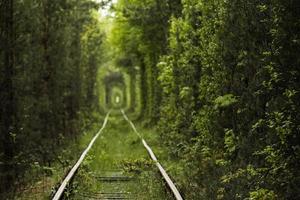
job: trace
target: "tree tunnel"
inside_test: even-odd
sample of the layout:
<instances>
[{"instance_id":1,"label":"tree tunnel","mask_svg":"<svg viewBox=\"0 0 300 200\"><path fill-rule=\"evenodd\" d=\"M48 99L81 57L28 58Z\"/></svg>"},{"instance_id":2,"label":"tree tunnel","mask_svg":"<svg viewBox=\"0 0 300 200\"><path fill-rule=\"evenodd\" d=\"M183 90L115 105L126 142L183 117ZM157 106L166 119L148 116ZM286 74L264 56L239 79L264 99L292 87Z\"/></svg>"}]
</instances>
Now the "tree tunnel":
<instances>
[{"instance_id":1,"label":"tree tunnel","mask_svg":"<svg viewBox=\"0 0 300 200\"><path fill-rule=\"evenodd\" d=\"M110 74L105 77L103 83L105 87L105 107L109 109L116 109L125 108L127 104L127 100L126 89L127 87L125 83L123 74L119 72L115 72Z\"/></svg>"},{"instance_id":2,"label":"tree tunnel","mask_svg":"<svg viewBox=\"0 0 300 200\"><path fill-rule=\"evenodd\" d=\"M109 110L116 110L123 109L129 113L134 114L138 116L141 109L139 108L141 107L139 99L140 99L140 86L139 88L140 77L137 69L135 73L128 73L124 70L110 66L111 67L103 67L99 69L98 76L98 86L99 106L103 115Z\"/></svg>"}]
</instances>

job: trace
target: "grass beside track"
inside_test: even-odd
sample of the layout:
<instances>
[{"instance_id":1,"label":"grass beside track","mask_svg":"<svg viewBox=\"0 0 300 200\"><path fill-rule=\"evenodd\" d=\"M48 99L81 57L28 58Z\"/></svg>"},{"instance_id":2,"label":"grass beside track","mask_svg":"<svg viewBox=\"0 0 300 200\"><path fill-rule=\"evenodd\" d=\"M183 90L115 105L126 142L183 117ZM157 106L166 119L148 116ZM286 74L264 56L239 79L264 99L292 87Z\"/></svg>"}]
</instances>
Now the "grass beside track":
<instances>
[{"instance_id":1,"label":"grass beside track","mask_svg":"<svg viewBox=\"0 0 300 200\"><path fill-rule=\"evenodd\" d=\"M68 190L65 199L86 199L99 198L101 193L111 193L115 194L118 193L126 195L129 198L141 200L168 200L174 199L166 187L162 178L151 160L137 135L132 130L129 123L125 121L121 115L112 115L109 119L107 126L97 140L81 167L79 171ZM103 178L108 177L118 177L120 176L131 179L124 181L103 181Z\"/></svg>"}]
</instances>

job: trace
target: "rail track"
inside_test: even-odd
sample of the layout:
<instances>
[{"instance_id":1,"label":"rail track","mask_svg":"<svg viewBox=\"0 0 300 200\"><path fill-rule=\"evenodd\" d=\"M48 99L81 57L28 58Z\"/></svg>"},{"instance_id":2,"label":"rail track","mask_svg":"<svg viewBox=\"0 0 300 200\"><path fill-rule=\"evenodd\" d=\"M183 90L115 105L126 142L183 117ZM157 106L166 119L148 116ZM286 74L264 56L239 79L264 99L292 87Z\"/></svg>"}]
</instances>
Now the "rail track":
<instances>
[{"instance_id":1,"label":"rail track","mask_svg":"<svg viewBox=\"0 0 300 200\"><path fill-rule=\"evenodd\" d=\"M158 160L156 156L150 147L141 135L137 130L134 124L127 116L124 110L121 110L122 115L124 118L130 125L134 132L138 137L141 142L148 153L151 159L154 163L167 188L173 195L174 199L179 200L183 199L181 195L176 186L172 180ZM61 183L52 200L61 200L67 190L68 186L76 176L76 175L87 155L93 146L95 142L104 130L106 126L110 116L110 112L108 112L106 116L102 126L96 135L92 139L87 147L83 152L78 160L64 179ZM104 171L100 172L96 174L93 174L93 178L105 185L116 184L120 185L123 184L129 184L136 181L134 177L121 171L117 169L118 170ZM100 191L96 192L82 192L76 195L78 197L74 198L79 200L87 199L93 200L100 199L137 199L131 192L123 191Z\"/></svg>"}]
</instances>

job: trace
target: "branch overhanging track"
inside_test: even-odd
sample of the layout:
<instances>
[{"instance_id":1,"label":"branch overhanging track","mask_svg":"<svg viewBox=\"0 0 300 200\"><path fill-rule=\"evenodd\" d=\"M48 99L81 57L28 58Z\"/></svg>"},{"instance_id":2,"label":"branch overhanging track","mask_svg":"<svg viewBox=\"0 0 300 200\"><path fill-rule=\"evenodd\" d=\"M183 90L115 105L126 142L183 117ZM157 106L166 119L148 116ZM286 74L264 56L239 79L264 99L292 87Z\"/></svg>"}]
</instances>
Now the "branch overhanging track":
<instances>
[{"instance_id":1,"label":"branch overhanging track","mask_svg":"<svg viewBox=\"0 0 300 200\"><path fill-rule=\"evenodd\" d=\"M67 186L70 182L74 176L76 172L80 166L87 154L90 150L95 142L106 126L110 113L110 111L109 111L106 116L102 126L98 132L91 141L86 149L84 150L79 159L70 171L61 184L59 188L52 199L53 200L58 200L62 197L65 190Z\"/></svg>"},{"instance_id":2,"label":"branch overhanging track","mask_svg":"<svg viewBox=\"0 0 300 200\"><path fill-rule=\"evenodd\" d=\"M141 140L144 146L149 154L151 158L155 163L161 174L166 182L168 186L171 190L176 200L183 200L183 199L179 191L170 177L162 166L159 162L157 158L150 147L146 142L141 135L137 130L135 126L131 120L127 117L124 110L121 110L122 114L126 121L130 123L131 127Z\"/></svg>"}]
</instances>

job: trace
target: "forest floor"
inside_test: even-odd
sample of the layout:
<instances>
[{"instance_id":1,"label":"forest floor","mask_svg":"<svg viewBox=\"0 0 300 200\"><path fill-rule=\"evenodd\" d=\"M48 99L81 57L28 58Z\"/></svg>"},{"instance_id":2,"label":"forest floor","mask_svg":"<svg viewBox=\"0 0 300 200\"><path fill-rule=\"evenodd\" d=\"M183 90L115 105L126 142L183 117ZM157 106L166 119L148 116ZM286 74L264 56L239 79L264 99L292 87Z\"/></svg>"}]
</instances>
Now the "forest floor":
<instances>
[{"instance_id":1,"label":"forest floor","mask_svg":"<svg viewBox=\"0 0 300 200\"><path fill-rule=\"evenodd\" d=\"M115 114L111 115L105 128L97 140L85 159L72 183L68 188L65 199L107 199L112 198L119 199L158 200L171 200L173 197L167 188L153 161L150 158L140 139L133 130L130 125L123 117L121 113ZM164 152L159 146L159 137L150 130L140 129L144 137L148 140L150 145L154 144L154 150L159 156L163 156ZM88 134L83 136L80 142L81 146L91 139L91 135ZM37 198L41 198L41 194Z\"/></svg>"}]
</instances>

